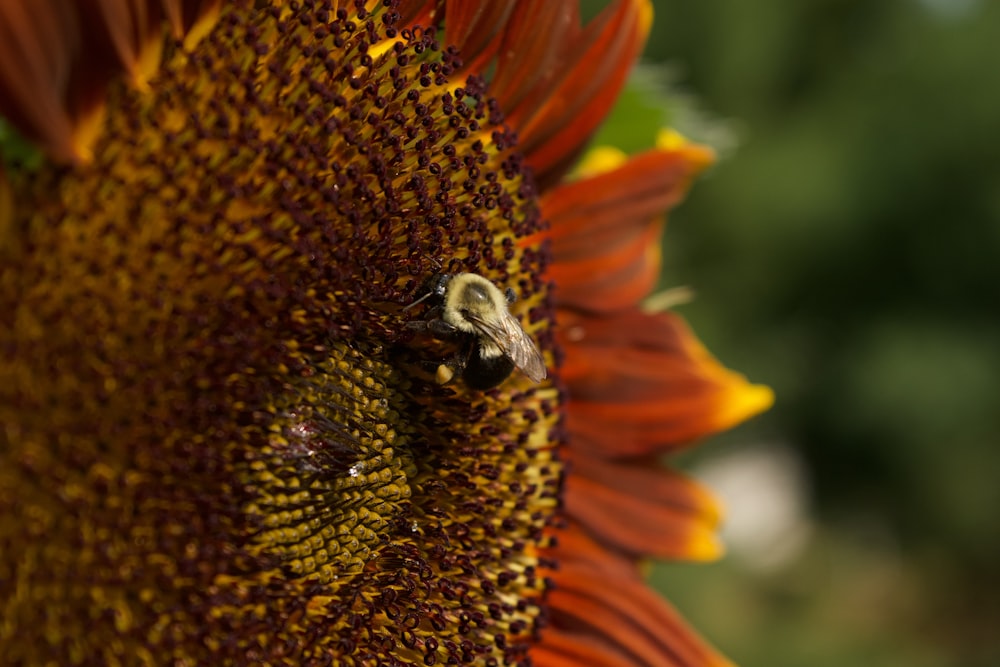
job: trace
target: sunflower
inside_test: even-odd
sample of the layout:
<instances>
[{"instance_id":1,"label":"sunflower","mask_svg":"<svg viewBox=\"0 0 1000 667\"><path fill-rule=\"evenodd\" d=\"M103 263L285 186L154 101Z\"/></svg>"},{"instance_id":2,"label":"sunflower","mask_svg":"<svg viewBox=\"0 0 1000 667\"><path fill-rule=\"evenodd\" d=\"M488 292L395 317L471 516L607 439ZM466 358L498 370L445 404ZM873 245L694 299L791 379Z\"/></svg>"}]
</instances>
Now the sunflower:
<instances>
[{"instance_id":1,"label":"sunflower","mask_svg":"<svg viewBox=\"0 0 1000 667\"><path fill-rule=\"evenodd\" d=\"M674 313L649 311L641 302L656 282L663 214L711 160L710 151L667 133L656 148L631 158L601 152L573 168L618 93L648 31L652 11L644 0L618 0L584 27L572 2L212 2L0 2L0 112L49 156L38 170L9 169L0 186L0 575L0 660L5 664L351 664L725 665L640 578L641 558L714 558L717 509L707 491L658 463L658 456L765 409L771 394L718 366ZM479 274L519 296L512 309L545 356L551 377L538 385L519 372L489 392L437 381L432 370L455 346L411 330L429 276L464 272Z\"/></svg>"}]
</instances>

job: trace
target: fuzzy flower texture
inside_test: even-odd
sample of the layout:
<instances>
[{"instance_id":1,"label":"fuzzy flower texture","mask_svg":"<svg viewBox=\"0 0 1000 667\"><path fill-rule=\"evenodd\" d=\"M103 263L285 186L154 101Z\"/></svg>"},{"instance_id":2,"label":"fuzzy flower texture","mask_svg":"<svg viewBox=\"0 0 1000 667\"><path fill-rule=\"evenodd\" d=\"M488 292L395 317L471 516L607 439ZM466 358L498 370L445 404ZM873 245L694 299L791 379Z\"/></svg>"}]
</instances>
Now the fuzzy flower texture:
<instances>
[{"instance_id":1,"label":"fuzzy flower texture","mask_svg":"<svg viewBox=\"0 0 1000 667\"><path fill-rule=\"evenodd\" d=\"M6 168L0 184L0 662L7 665L683 665L728 665L641 578L642 560L716 558L718 507L702 486L662 466L662 456L767 408L772 394L718 365L675 314L642 307L657 280L663 216L712 158L710 151L666 131L655 149L630 157L602 152L581 161L586 143L610 108L642 46L652 18L648 0L617 0L584 26L574 2L542 0L304 0L281 2L4 0L0 5L0 115L45 152L40 169ZM518 371L492 391L436 382L432 369L456 347L407 325L428 314L426 303L410 308L434 274L474 272L519 296L510 309L542 351L550 376L538 385Z\"/></svg>"}]
</instances>

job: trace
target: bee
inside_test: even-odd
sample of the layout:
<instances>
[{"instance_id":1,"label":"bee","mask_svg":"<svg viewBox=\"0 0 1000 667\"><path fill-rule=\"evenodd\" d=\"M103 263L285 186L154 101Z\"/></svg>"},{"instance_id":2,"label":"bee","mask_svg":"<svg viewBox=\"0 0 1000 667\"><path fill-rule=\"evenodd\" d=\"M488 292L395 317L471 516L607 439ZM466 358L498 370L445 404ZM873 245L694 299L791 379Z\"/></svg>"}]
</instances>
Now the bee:
<instances>
[{"instance_id":1,"label":"bee","mask_svg":"<svg viewBox=\"0 0 1000 667\"><path fill-rule=\"evenodd\" d=\"M537 346L508 308L517 298L510 287L504 291L482 276L471 273L434 275L427 284L427 293L406 308L428 300L433 304L425 320L408 323L409 329L428 333L438 339L455 341L460 346L454 357L437 366L436 379L440 384L446 384L459 374L470 388L484 390L496 387L509 377L516 367L534 382L539 382L546 377L545 362Z\"/></svg>"}]
</instances>

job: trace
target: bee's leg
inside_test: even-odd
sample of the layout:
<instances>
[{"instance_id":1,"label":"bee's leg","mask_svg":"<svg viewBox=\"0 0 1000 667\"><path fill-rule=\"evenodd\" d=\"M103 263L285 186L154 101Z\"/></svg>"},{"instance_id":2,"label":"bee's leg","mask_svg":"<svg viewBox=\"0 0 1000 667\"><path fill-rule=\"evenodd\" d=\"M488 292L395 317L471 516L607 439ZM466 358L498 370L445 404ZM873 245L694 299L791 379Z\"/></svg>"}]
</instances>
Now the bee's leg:
<instances>
[{"instance_id":1,"label":"bee's leg","mask_svg":"<svg viewBox=\"0 0 1000 667\"><path fill-rule=\"evenodd\" d=\"M408 321L405 325L406 328L413 331L426 332L430 323L435 320L439 320L441 315L442 309L438 306L434 306L426 311L426 312L421 318Z\"/></svg>"},{"instance_id":2,"label":"bee's leg","mask_svg":"<svg viewBox=\"0 0 1000 667\"><path fill-rule=\"evenodd\" d=\"M438 383L444 385L450 382L457 376L462 376L468 364L472 349L467 346L462 346L464 348L438 366L435 373L435 378Z\"/></svg>"},{"instance_id":3,"label":"bee's leg","mask_svg":"<svg viewBox=\"0 0 1000 667\"><path fill-rule=\"evenodd\" d=\"M452 325L441 319L428 320L428 330L435 336L442 339L453 339L462 335L462 332Z\"/></svg>"},{"instance_id":4,"label":"bee's leg","mask_svg":"<svg viewBox=\"0 0 1000 667\"><path fill-rule=\"evenodd\" d=\"M425 333L441 340L452 340L461 335L460 331L452 325L440 319L432 319L428 320L417 320L406 323L406 328L419 333Z\"/></svg>"},{"instance_id":5,"label":"bee's leg","mask_svg":"<svg viewBox=\"0 0 1000 667\"><path fill-rule=\"evenodd\" d=\"M422 368L433 375L437 383L443 385L449 383L457 376L462 375L467 364L469 356L473 352L475 340L462 340L469 336L447 322L438 318L409 321L405 326L408 330L444 341L458 341L460 349L453 355L443 362L425 360L419 364Z\"/></svg>"},{"instance_id":6,"label":"bee's leg","mask_svg":"<svg viewBox=\"0 0 1000 667\"><path fill-rule=\"evenodd\" d=\"M428 333L429 329L429 323L424 320L414 320L408 322L404 325L407 330L412 331L416 333Z\"/></svg>"},{"instance_id":7,"label":"bee's leg","mask_svg":"<svg viewBox=\"0 0 1000 667\"><path fill-rule=\"evenodd\" d=\"M508 305L513 304L517 300L517 296L513 289L508 286L505 291L505 297Z\"/></svg>"}]
</instances>

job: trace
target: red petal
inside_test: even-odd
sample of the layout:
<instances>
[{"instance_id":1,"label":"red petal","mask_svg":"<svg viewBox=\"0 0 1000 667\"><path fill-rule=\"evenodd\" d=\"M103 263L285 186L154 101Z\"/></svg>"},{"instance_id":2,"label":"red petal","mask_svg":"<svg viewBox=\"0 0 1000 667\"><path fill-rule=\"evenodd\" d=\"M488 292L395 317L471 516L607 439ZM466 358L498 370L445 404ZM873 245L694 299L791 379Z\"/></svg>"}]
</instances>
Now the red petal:
<instances>
[{"instance_id":1,"label":"red petal","mask_svg":"<svg viewBox=\"0 0 1000 667\"><path fill-rule=\"evenodd\" d=\"M542 199L542 213L550 223L554 265L551 273L559 286L558 299L560 305L595 311L612 311L635 305L655 286L660 270L660 215L682 199L695 175L712 162L711 150L689 143L677 150L654 150L635 156L615 170L557 187Z\"/></svg>"},{"instance_id":2,"label":"red petal","mask_svg":"<svg viewBox=\"0 0 1000 667\"><path fill-rule=\"evenodd\" d=\"M538 665L563 665L581 650L570 645L586 636L585 645L600 647L598 664L625 665L723 667L731 664L706 645L674 610L643 582L631 561L610 554L583 534L578 525L573 525L557 534L558 544L552 555L560 561L560 569L549 574L555 586L548 599L551 611L550 626L542 632L536 655L545 660Z\"/></svg>"},{"instance_id":3,"label":"red petal","mask_svg":"<svg viewBox=\"0 0 1000 667\"><path fill-rule=\"evenodd\" d=\"M504 35L504 28L518 0L490 0L490 2L470 2L466 0L448 0L445 12L445 44L457 46L463 60L463 72L475 72L485 68L487 62L495 55ZM536 42L544 41L536 38Z\"/></svg>"},{"instance_id":4,"label":"red petal","mask_svg":"<svg viewBox=\"0 0 1000 667\"><path fill-rule=\"evenodd\" d=\"M569 392L568 425L574 447L601 453L605 457L622 457L672 449L693 440L729 428L769 407L774 397L768 388L749 384L743 376L725 369L703 348L680 317L672 313L648 314L633 310L608 318L588 318L562 310L557 335L567 357L562 373Z\"/></svg>"},{"instance_id":5,"label":"red petal","mask_svg":"<svg viewBox=\"0 0 1000 667\"><path fill-rule=\"evenodd\" d=\"M695 482L652 461L642 461L632 464L618 463L599 459L584 453L575 453L571 456L572 464L571 471L566 480L565 510L609 547L635 555L674 559L713 560L723 551L714 531L720 516L719 506L707 490Z\"/></svg>"},{"instance_id":6,"label":"red petal","mask_svg":"<svg viewBox=\"0 0 1000 667\"><path fill-rule=\"evenodd\" d=\"M214 24L222 5L222 0L161 0L165 14L171 27L173 35L176 39L185 39L185 47L189 48L193 46L192 42L204 36Z\"/></svg>"},{"instance_id":7,"label":"red petal","mask_svg":"<svg viewBox=\"0 0 1000 667\"><path fill-rule=\"evenodd\" d=\"M84 162L89 159L90 148L101 127L105 91L110 80L124 69L134 86L142 87L158 65L162 42L161 23L163 16L159 4L129 0L93 0L79 3L66 0L14 0L0 3L0 112L27 136L37 141L55 159L66 162ZM218 1L204 2L164 0L164 11L185 27L207 29L199 20L217 9Z\"/></svg>"},{"instance_id":8,"label":"red petal","mask_svg":"<svg viewBox=\"0 0 1000 667\"><path fill-rule=\"evenodd\" d=\"M630 657L633 665L665 666L670 665L698 667L727 666L731 664L708 647L670 606L638 578L614 578L594 569L569 565L562 570L555 579L556 587L549 597L553 625L593 637L603 637L605 641ZM543 633L541 644L546 645Z\"/></svg>"},{"instance_id":9,"label":"red petal","mask_svg":"<svg viewBox=\"0 0 1000 667\"><path fill-rule=\"evenodd\" d=\"M644 225L681 201L695 176L712 162L714 155L710 149L696 144L686 144L676 149L654 149L631 157L619 167L603 173L561 185L543 196L540 206L552 226L551 233L558 254L571 256L600 254L600 247L595 248L591 240L593 233L609 236L622 233L623 227Z\"/></svg>"},{"instance_id":10,"label":"red petal","mask_svg":"<svg viewBox=\"0 0 1000 667\"><path fill-rule=\"evenodd\" d=\"M518 7L501 46L496 74L491 90L520 139L519 145L542 185L553 182L567 168L610 109L645 41L651 20L651 8L647 0L623 0L608 8L582 31L576 27L579 22L576 2L529 2ZM537 33L541 27L551 35L549 40L527 39L528 32Z\"/></svg>"},{"instance_id":11,"label":"red petal","mask_svg":"<svg viewBox=\"0 0 1000 667\"><path fill-rule=\"evenodd\" d=\"M80 144L87 142L78 136L78 121L87 114L75 105L67 105L66 100L71 84L72 63L79 54L82 37L78 18L69 3L39 2L0 2L0 112L26 135L37 140L57 159L68 161L82 159L86 151Z\"/></svg>"},{"instance_id":12,"label":"red petal","mask_svg":"<svg viewBox=\"0 0 1000 667\"><path fill-rule=\"evenodd\" d=\"M536 667L578 667L583 664L592 667L635 667L635 661L616 647L612 647L588 634L571 633L553 629L548 629L544 632L542 641L531 650L532 664Z\"/></svg>"},{"instance_id":13,"label":"red petal","mask_svg":"<svg viewBox=\"0 0 1000 667\"><path fill-rule=\"evenodd\" d=\"M553 2L549 0L521 0L506 29L495 72L490 84L491 92L498 100L502 108L509 114L519 107L528 97L536 103L539 96L544 97L544 89L539 86L540 81L549 80L555 75L568 44L581 40L579 8L576 2ZM538 38L540 25L551 38L545 39Z\"/></svg>"},{"instance_id":14,"label":"red petal","mask_svg":"<svg viewBox=\"0 0 1000 667\"><path fill-rule=\"evenodd\" d=\"M440 9L436 0L402 0L396 8L400 16L399 26L408 26L419 25L425 27L434 24L435 20L440 14Z\"/></svg>"}]
</instances>

